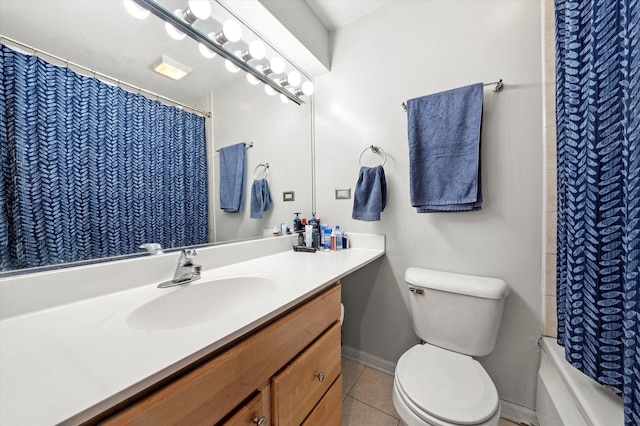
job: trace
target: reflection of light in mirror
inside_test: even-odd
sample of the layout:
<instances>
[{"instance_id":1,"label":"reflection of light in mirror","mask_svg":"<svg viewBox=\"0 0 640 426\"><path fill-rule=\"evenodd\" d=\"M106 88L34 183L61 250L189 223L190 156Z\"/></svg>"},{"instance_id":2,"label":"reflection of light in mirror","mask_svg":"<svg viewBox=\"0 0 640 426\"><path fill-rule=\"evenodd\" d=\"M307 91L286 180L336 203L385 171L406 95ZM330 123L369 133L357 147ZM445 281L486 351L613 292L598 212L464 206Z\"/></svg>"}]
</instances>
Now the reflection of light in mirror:
<instances>
[{"instance_id":1,"label":"reflection of light in mirror","mask_svg":"<svg viewBox=\"0 0 640 426\"><path fill-rule=\"evenodd\" d=\"M150 15L150 11L139 6L131 0L123 0L124 5L127 11L134 17L138 19L146 19Z\"/></svg>"},{"instance_id":2,"label":"reflection of light in mirror","mask_svg":"<svg viewBox=\"0 0 640 426\"><path fill-rule=\"evenodd\" d=\"M289 98L282 94L280 94L280 99L282 103L286 103L285 104L290 102Z\"/></svg>"},{"instance_id":3,"label":"reflection of light in mirror","mask_svg":"<svg viewBox=\"0 0 640 426\"><path fill-rule=\"evenodd\" d=\"M277 91L270 86L266 85L265 84L265 89L264 89L266 94L270 96L277 94Z\"/></svg>"},{"instance_id":4,"label":"reflection of light in mirror","mask_svg":"<svg viewBox=\"0 0 640 426\"><path fill-rule=\"evenodd\" d=\"M247 73L246 76L248 82L252 85L257 85L261 81L251 74Z\"/></svg>"},{"instance_id":5,"label":"reflection of light in mirror","mask_svg":"<svg viewBox=\"0 0 640 426\"><path fill-rule=\"evenodd\" d=\"M241 69L238 67L230 61L229 60L225 60L225 66L228 71L234 73L238 72Z\"/></svg>"},{"instance_id":6,"label":"reflection of light in mirror","mask_svg":"<svg viewBox=\"0 0 640 426\"><path fill-rule=\"evenodd\" d=\"M309 81L307 81L303 83L302 88L302 93L305 95L309 96L313 94L314 92L314 84Z\"/></svg>"},{"instance_id":7,"label":"reflection of light in mirror","mask_svg":"<svg viewBox=\"0 0 640 426\"><path fill-rule=\"evenodd\" d=\"M168 35L172 38L176 40L181 40L185 38L186 34L181 31L180 31L170 23L166 21L165 25L165 29ZM182 10L178 9L173 12L180 17Z\"/></svg>"},{"instance_id":8,"label":"reflection of light in mirror","mask_svg":"<svg viewBox=\"0 0 640 426\"><path fill-rule=\"evenodd\" d=\"M216 53L211 50L203 44L199 42L198 47L200 54L206 58L212 58L216 56ZM214 33L210 33L208 36L211 38L216 35Z\"/></svg>"}]
</instances>

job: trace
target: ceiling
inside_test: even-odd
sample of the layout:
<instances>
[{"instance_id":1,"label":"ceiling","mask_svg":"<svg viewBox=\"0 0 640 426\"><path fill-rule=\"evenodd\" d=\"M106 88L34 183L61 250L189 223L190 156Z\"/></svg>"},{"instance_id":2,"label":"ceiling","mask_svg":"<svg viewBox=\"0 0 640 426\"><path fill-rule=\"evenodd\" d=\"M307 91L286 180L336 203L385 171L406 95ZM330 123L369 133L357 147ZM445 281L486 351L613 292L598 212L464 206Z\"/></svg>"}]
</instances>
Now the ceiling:
<instances>
[{"instance_id":1,"label":"ceiling","mask_svg":"<svg viewBox=\"0 0 640 426\"><path fill-rule=\"evenodd\" d=\"M206 59L199 54L196 43L188 38L177 42L169 38L158 18L152 16L144 20L138 20L128 14L120 0L0 0L0 34L122 81L145 89L177 101L187 103L232 80L244 77L244 73L230 74L225 68L221 58ZM393 0L305 0L329 30L334 30L372 12ZM150 71L149 67L162 53L192 68L193 72L180 81L174 81ZM168 3L175 1L182 3L186 0L163 0ZM245 49L244 44L236 49ZM88 72L76 70L84 74Z\"/></svg>"},{"instance_id":2,"label":"ceiling","mask_svg":"<svg viewBox=\"0 0 640 426\"><path fill-rule=\"evenodd\" d=\"M393 0L306 0L306 1L323 23L326 28L330 31L334 31L356 20L373 12L379 8L391 2Z\"/></svg>"}]
</instances>

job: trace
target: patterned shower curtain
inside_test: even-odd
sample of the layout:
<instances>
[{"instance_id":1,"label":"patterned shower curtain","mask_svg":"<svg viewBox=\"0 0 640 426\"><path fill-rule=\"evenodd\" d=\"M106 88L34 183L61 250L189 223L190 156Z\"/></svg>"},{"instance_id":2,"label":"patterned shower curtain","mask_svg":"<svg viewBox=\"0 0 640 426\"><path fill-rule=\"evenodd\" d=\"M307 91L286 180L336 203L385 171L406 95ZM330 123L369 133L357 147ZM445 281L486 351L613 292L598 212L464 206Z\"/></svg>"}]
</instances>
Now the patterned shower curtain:
<instances>
[{"instance_id":1,"label":"patterned shower curtain","mask_svg":"<svg viewBox=\"0 0 640 426\"><path fill-rule=\"evenodd\" d=\"M139 252L141 243L157 242L166 247L186 246L207 242L207 175L204 121L201 117L75 73L69 69L52 65L35 56L22 54L2 45L0 54L0 271Z\"/></svg>"},{"instance_id":2,"label":"patterned shower curtain","mask_svg":"<svg viewBox=\"0 0 640 426\"><path fill-rule=\"evenodd\" d=\"M624 400L626 425L640 425L640 80L640 0L556 0L556 39L558 178L558 215L557 260L558 342L565 347L566 359L578 369L599 382L619 390Z\"/></svg>"}]
</instances>

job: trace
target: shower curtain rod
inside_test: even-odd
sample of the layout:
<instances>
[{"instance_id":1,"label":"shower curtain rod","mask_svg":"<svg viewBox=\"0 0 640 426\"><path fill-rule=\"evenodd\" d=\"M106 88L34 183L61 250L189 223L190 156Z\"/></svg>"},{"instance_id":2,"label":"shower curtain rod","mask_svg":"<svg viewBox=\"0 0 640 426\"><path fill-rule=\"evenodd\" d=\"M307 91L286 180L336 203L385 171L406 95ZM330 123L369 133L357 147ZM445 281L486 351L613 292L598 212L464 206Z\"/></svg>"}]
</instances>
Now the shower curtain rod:
<instances>
[{"instance_id":1,"label":"shower curtain rod","mask_svg":"<svg viewBox=\"0 0 640 426\"><path fill-rule=\"evenodd\" d=\"M43 55L54 59L63 63L66 68L70 66L84 70L92 74L94 78L106 79L117 84L118 87L126 86L141 94L147 94L159 101L172 106L179 107L209 118L213 115L209 112L198 109L150 91L107 75L96 71L53 54L41 50L0 34L0 43L12 48L11 44L33 51L34 55Z\"/></svg>"}]
</instances>

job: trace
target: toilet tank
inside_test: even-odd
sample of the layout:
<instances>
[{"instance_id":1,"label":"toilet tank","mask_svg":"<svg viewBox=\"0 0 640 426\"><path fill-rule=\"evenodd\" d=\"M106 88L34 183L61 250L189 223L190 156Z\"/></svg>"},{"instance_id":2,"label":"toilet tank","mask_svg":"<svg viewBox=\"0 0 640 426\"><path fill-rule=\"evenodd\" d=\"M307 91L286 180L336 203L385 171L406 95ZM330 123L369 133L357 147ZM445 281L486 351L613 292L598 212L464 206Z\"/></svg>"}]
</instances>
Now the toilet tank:
<instances>
[{"instance_id":1,"label":"toilet tank","mask_svg":"<svg viewBox=\"0 0 640 426\"><path fill-rule=\"evenodd\" d=\"M410 291L410 308L415 333L425 342L456 352L472 356L486 356L493 351L501 322L505 300L509 293L509 286L501 279L458 274L412 267L406 270L405 279Z\"/></svg>"}]
</instances>

